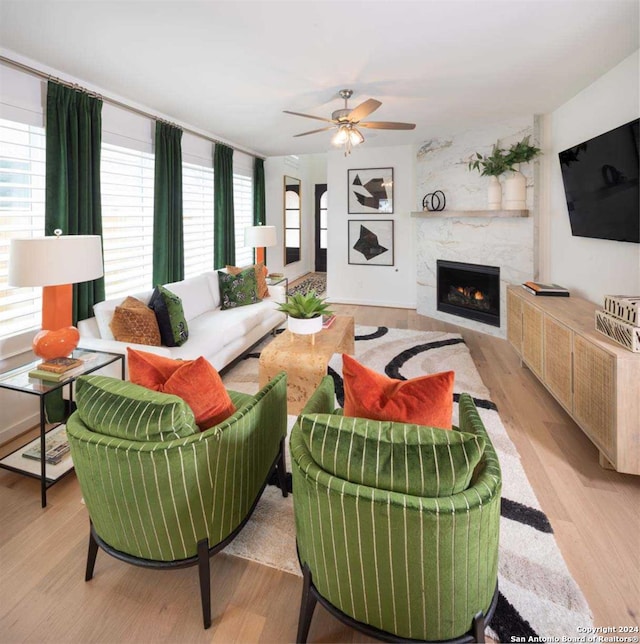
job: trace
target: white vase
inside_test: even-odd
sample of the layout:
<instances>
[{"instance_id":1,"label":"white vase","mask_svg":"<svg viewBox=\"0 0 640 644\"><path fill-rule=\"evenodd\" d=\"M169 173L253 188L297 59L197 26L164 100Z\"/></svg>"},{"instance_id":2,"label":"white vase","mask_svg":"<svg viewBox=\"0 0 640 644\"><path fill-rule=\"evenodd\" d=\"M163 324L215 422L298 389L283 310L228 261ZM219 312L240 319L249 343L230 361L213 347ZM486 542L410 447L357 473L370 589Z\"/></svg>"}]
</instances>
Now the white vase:
<instances>
[{"instance_id":1,"label":"white vase","mask_svg":"<svg viewBox=\"0 0 640 644\"><path fill-rule=\"evenodd\" d=\"M306 335L314 334L322 330L323 319L322 316L307 319L295 318L288 316L288 330L295 334Z\"/></svg>"},{"instance_id":2,"label":"white vase","mask_svg":"<svg viewBox=\"0 0 640 644\"><path fill-rule=\"evenodd\" d=\"M526 205L526 178L519 170L515 170L505 175L504 190L504 196L503 205L504 209L511 210L525 209Z\"/></svg>"},{"instance_id":3,"label":"white vase","mask_svg":"<svg viewBox=\"0 0 640 644\"><path fill-rule=\"evenodd\" d=\"M502 188L500 182L496 176L491 176L488 188L488 210L500 210L502 207Z\"/></svg>"}]
</instances>

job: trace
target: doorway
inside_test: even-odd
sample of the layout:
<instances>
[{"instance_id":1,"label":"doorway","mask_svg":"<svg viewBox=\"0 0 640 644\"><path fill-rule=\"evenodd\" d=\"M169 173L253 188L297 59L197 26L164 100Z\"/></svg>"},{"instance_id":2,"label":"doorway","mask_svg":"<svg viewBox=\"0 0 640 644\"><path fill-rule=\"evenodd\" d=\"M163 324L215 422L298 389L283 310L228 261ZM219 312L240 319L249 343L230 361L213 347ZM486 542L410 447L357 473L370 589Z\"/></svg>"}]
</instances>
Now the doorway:
<instances>
[{"instance_id":1,"label":"doorway","mask_svg":"<svg viewBox=\"0 0 640 644\"><path fill-rule=\"evenodd\" d=\"M315 184L315 272L326 272L327 268L327 201L328 197L327 184Z\"/></svg>"}]
</instances>

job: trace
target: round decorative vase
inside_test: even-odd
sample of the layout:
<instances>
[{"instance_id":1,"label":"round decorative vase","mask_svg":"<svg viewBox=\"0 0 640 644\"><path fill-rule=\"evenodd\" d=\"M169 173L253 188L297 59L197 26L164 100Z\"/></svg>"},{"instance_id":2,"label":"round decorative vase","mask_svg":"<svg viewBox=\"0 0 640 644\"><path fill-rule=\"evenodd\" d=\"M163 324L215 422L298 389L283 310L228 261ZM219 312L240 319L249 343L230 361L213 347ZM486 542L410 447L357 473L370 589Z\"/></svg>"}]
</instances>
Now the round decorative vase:
<instances>
[{"instance_id":1,"label":"round decorative vase","mask_svg":"<svg viewBox=\"0 0 640 644\"><path fill-rule=\"evenodd\" d=\"M294 318L290 316L288 318L288 330L295 334L306 335L314 334L322 330L323 319L321 315L314 318L303 319L301 318Z\"/></svg>"},{"instance_id":2,"label":"round decorative vase","mask_svg":"<svg viewBox=\"0 0 640 644\"><path fill-rule=\"evenodd\" d=\"M508 210L512 210L525 209L526 205L526 177L520 172L517 170L506 173L504 184L504 194L503 207Z\"/></svg>"},{"instance_id":3,"label":"round decorative vase","mask_svg":"<svg viewBox=\"0 0 640 644\"><path fill-rule=\"evenodd\" d=\"M33 352L39 357L48 360L55 358L68 356L76 347L79 341L80 336L77 327L69 326L54 331L50 330L43 330L36 334L33 340L32 345Z\"/></svg>"},{"instance_id":4,"label":"round decorative vase","mask_svg":"<svg viewBox=\"0 0 640 644\"><path fill-rule=\"evenodd\" d=\"M500 210L502 207L502 187L497 176L491 176L488 188L488 210Z\"/></svg>"}]
</instances>

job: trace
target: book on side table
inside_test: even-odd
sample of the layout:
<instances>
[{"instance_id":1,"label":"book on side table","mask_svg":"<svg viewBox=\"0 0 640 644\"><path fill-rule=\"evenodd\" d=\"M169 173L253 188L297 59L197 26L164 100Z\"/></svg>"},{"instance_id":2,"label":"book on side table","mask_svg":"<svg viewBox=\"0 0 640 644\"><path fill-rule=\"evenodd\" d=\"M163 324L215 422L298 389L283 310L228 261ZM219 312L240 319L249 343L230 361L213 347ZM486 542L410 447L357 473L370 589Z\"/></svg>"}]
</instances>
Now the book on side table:
<instances>
[{"instance_id":1,"label":"book on side table","mask_svg":"<svg viewBox=\"0 0 640 644\"><path fill-rule=\"evenodd\" d=\"M554 296L569 297L570 293L567 289L556 284L546 284L529 281L522 284L523 288L530 293L537 296Z\"/></svg>"},{"instance_id":2,"label":"book on side table","mask_svg":"<svg viewBox=\"0 0 640 644\"><path fill-rule=\"evenodd\" d=\"M66 435L65 426L61 427L51 431L46 435L45 442L45 461L51 465L57 465L70 450ZM40 444L39 440L30 448L23 452L22 457L30 459L37 460L41 460Z\"/></svg>"}]
</instances>

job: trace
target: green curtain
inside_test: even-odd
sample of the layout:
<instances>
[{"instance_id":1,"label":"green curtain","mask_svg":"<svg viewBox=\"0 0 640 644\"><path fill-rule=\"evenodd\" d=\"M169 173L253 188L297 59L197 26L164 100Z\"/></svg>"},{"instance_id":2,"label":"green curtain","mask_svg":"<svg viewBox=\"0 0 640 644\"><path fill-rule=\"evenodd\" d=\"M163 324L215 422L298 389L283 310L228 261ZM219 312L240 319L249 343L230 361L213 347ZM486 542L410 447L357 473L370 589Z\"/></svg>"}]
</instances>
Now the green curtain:
<instances>
[{"instance_id":1,"label":"green curtain","mask_svg":"<svg viewBox=\"0 0 640 644\"><path fill-rule=\"evenodd\" d=\"M102 235L100 171L102 100L78 89L67 87L49 80L47 89L46 138L45 235L53 235L56 228L62 229L64 235ZM93 304L105 300L104 278L73 285L73 323L93 316Z\"/></svg>"},{"instance_id":2,"label":"green curtain","mask_svg":"<svg viewBox=\"0 0 640 644\"><path fill-rule=\"evenodd\" d=\"M253 187L253 225L266 225L265 185L264 160L256 157L254 160ZM266 265L266 248L264 251L264 261Z\"/></svg>"},{"instance_id":3,"label":"green curtain","mask_svg":"<svg viewBox=\"0 0 640 644\"><path fill-rule=\"evenodd\" d=\"M228 264L235 265L235 238L234 215L233 186L233 149L221 144L216 144L214 155L214 268L219 269Z\"/></svg>"},{"instance_id":4,"label":"green curtain","mask_svg":"<svg viewBox=\"0 0 640 644\"><path fill-rule=\"evenodd\" d=\"M183 210L182 191L182 159L181 146L182 130L170 124L157 121L155 136L154 222L153 237L153 286L184 280Z\"/></svg>"}]
</instances>

